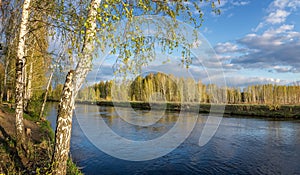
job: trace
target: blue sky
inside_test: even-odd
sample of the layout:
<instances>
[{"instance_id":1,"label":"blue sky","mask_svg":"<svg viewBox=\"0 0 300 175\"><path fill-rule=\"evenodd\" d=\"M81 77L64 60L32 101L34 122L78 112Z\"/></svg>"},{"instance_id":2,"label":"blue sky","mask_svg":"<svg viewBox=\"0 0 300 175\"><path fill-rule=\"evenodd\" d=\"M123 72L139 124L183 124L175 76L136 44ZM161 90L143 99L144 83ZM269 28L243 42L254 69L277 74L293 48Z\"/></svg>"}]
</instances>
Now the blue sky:
<instances>
[{"instance_id":1,"label":"blue sky","mask_svg":"<svg viewBox=\"0 0 300 175\"><path fill-rule=\"evenodd\" d=\"M200 30L213 47L222 61L228 86L240 86L250 84L273 83L284 84L288 84L295 81L299 81L300 77L300 0L221 0L219 7L221 10L221 15L205 14L205 20L203 26Z\"/></svg>"},{"instance_id":2,"label":"blue sky","mask_svg":"<svg viewBox=\"0 0 300 175\"><path fill-rule=\"evenodd\" d=\"M209 5L203 5L204 15L204 21L203 25L199 30L216 53L218 58L222 64L224 74L204 75L207 71L202 68L195 66L188 71L195 73L194 79L203 79L204 83L217 82L225 78L227 86L234 87L243 87L254 84L265 84L269 83L280 84L290 84L300 80L300 0L221 0L221 4L216 6L222 11L220 15L213 14L210 10ZM100 63L98 62L89 76L91 81L95 81L111 79L113 75L112 66L113 61L106 60ZM157 64L158 62L148 66L144 71L159 70L164 70L168 73L177 74L183 74L176 65L178 65L176 61L165 65ZM160 57L164 57L173 56L160 54ZM182 18L181 21L185 22Z\"/></svg>"}]
</instances>

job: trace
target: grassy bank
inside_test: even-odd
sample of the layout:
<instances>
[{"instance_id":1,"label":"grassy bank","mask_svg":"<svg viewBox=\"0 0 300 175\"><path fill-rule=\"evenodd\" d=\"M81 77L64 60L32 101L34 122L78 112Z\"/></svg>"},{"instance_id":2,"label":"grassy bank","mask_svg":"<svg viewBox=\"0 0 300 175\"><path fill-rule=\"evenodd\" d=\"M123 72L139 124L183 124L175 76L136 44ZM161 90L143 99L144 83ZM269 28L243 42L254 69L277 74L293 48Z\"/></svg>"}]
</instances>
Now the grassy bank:
<instances>
[{"instance_id":1,"label":"grassy bank","mask_svg":"<svg viewBox=\"0 0 300 175\"><path fill-rule=\"evenodd\" d=\"M51 166L51 161L53 150L54 137L54 133L50 126L50 123L46 120L39 120L38 115L30 114L24 114L24 124L25 128L29 128L31 130L31 134L26 136L26 142L25 142L27 149L25 153L26 154L18 155L16 150L15 131L15 117L14 115L15 111L11 109L9 105L4 106L0 104L0 174L49 174ZM72 161L68 161L68 174L80 174L80 172L76 166Z\"/></svg>"},{"instance_id":2,"label":"grassy bank","mask_svg":"<svg viewBox=\"0 0 300 175\"><path fill-rule=\"evenodd\" d=\"M224 110L214 111L216 113L222 113L231 115L254 116L258 117L279 118L287 118L300 119L300 105L271 105L249 104L226 104ZM86 104L96 104L100 106L111 106L126 107L130 107L138 109L142 109L149 110L153 108L158 110L161 109L171 111L188 111L192 112L199 111L199 113L209 113L211 109L211 104L207 104L189 103L154 103L150 104L146 102L123 102L101 101L96 102L94 101L77 101L77 103ZM223 109L222 108L223 105L213 105L217 108Z\"/></svg>"},{"instance_id":3,"label":"grassy bank","mask_svg":"<svg viewBox=\"0 0 300 175\"><path fill-rule=\"evenodd\" d=\"M234 105L226 105L225 112L226 114L239 115L262 116L261 117L281 118L290 118L299 119L300 117L300 105L255 105L249 104L251 105L243 104L236 105L232 104Z\"/></svg>"}]
</instances>

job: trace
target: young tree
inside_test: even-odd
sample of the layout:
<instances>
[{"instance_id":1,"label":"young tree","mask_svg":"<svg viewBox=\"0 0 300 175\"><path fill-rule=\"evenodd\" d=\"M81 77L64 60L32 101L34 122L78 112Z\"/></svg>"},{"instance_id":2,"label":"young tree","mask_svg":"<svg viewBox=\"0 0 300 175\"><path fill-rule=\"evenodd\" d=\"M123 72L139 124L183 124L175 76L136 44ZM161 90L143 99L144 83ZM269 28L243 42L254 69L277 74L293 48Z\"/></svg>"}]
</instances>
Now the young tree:
<instances>
[{"instance_id":1,"label":"young tree","mask_svg":"<svg viewBox=\"0 0 300 175\"><path fill-rule=\"evenodd\" d=\"M4 101L9 101L11 93L14 88L15 72L15 65L16 51L18 36L19 29L16 27L18 22L19 15L18 11L19 9L16 4L15 1L6 0L2 0L0 6L0 18L1 22L0 29L0 34L2 50L2 54L1 61L4 67L4 75L2 83L1 98Z\"/></svg>"}]
</instances>

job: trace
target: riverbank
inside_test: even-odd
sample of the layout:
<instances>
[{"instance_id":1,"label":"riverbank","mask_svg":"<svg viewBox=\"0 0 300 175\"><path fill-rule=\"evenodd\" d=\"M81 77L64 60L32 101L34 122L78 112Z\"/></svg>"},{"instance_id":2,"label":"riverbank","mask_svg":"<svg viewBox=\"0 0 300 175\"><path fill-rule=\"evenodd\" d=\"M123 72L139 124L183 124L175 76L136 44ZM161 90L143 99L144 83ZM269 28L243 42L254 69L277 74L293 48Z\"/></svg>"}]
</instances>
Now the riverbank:
<instances>
[{"instance_id":1,"label":"riverbank","mask_svg":"<svg viewBox=\"0 0 300 175\"><path fill-rule=\"evenodd\" d=\"M214 113L218 113L232 115L253 116L257 117L278 118L300 119L300 105L272 105L250 104L226 104L219 105L215 104L215 109L222 109L218 111L214 111ZM90 104L102 106L130 107L138 109L142 109L149 110L152 108L157 109L162 109L170 111L185 111L190 112L199 111L199 113L210 113L211 108L211 104L207 104L189 103L169 103L171 102L163 103L154 103L150 104L146 102L123 102L101 101L96 102L94 101L76 101L76 103L86 104ZM223 108L225 105L225 109Z\"/></svg>"},{"instance_id":2,"label":"riverbank","mask_svg":"<svg viewBox=\"0 0 300 175\"><path fill-rule=\"evenodd\" d=\"M27 147L26 154L22 155L18 155L15 146L16 146L15 139L15 111L9 107L9 105L4 106L0 104L0 174L46 174L50 169L53 146L54 137L54 133L50 127L50 123L46 120L39 120L38 118L25 114L24 115L24 125L27 131L29 131L26 136L26 143ZM77 167L70 160L68 163L68 174L79 174Z\"/></svg>"}]
</instances>

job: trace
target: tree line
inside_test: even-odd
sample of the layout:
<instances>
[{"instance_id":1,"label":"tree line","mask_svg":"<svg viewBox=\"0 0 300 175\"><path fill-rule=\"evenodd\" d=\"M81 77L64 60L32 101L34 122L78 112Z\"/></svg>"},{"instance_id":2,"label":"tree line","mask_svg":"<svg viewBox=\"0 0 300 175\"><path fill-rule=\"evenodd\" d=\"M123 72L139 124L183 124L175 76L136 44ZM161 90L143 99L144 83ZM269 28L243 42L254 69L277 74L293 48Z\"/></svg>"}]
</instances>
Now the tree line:
<instances>
[{"instance_id":1,"label":"tree line","mask_svg":"<svg viewBox=\"0 0 300 175\"><path fill-rule=\"evenodd\" d=\"M113 100L120 101L150 101L148 100L156 101L179 102L219 103L236 104L300 104L300 86L296 85L281 85L271 84L251 85L244 88L236 87L219 87L214 84L205 84L200 81L196 81L190 78L179 78L172 75L167 75L159 72L157 73L151 73L145 76L137 76L133 81L119 82L114 80L102 81L91 86L85 87L79 91L77 99L85 101ZM51 92L50 98L57 99L58 92L63 87L60 85Z\"/></svg>"}]
</instances>

